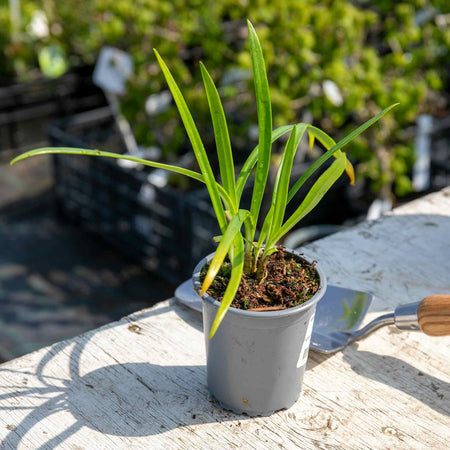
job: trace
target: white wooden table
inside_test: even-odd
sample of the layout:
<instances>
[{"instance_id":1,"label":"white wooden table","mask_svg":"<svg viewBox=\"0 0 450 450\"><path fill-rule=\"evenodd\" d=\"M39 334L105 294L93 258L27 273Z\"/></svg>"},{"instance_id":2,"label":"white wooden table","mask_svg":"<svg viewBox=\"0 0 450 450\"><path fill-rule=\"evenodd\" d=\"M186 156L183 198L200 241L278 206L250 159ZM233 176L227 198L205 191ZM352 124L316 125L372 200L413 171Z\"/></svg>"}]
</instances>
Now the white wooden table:
<instances>
[{"instance_id":1,"label":"white wooden table","mask_svg":"<svg viewBox=\"0 0 450 450\"><path fill-rule=\"evenodd\" d=\"M381 329L365 340L329 357L311 352L301 398L291 409L263 418L250 418L221 410L208 393L205 381L205 358L200 314L179 305L172 299L71 340L59 343L0 366L0 430L1 448L55 448L80 449L143 448L147 449L188 448L361 448L448 449L450 444L450 338L431 338L419 333L400 332L392 328ZM373 292L378 296L368 317L401 303L419 300L430 294L450 293L450 188L399 208L391 215L324 239L309 246L308 252L322 263L331 283Z\"/></svg>"}]
</instances>

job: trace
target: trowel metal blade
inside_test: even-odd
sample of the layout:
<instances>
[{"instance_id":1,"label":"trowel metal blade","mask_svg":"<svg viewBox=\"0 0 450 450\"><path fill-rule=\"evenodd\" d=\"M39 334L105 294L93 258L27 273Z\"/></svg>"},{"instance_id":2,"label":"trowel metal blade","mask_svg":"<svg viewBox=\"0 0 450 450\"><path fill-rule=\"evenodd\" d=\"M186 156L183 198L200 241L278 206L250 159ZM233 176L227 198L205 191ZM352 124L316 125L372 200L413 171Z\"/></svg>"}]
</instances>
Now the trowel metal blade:
<instances>
[{"instance_id":1,"label":"trowel metal blade","mask_svg":"<svg viewBox=\"0 0 450 450\"><path fill-rule=\"evenodd\" d=\"M328 285L324 296L317 304L314 324L311 339L310 349L325 353L332 353L341 349L347 344L348 337L347 334L357 330L360 326L367 312L374 297L369 293L331 285Z\"/></svg>"},{"instance_id":2,"label":"trowel metal blade","mask_svg":"<svg viewBox=\"0 0 450 450\"><path fill-rule=\"evenodd\" d=\"M311 339L310 348L323 353L333 353L343 348L347 343L348 338L347 333L357 330L361 324L373 299L373 295L363 292L331 285L328 285L324 296L317 304L314 324ZM192 280L190 279L180 285L175 292L175 296L179 302L197 311L202 312L202 307L201 299L198 294L193 288Z\"/></svg>"}]
</instances>

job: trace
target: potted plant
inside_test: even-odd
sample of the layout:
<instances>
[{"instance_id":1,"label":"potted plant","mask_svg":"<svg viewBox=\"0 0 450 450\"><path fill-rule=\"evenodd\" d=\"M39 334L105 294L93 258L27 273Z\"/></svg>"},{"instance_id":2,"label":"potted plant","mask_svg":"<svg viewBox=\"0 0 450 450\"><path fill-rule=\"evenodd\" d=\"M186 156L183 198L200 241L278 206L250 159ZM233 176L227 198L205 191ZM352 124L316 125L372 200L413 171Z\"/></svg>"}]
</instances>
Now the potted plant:
<instances>
[{"instance_id":1,"label":"potted plant","mask_svg":"<svg viewBox=\"0 0 450 450\"><path fill-rule=\"evenodd\" d=\"M326 276L315 261L294 251L278 247L277 242L317 205L336 180L346 171L353 182L353 167L341 149L395 106L391 105L337 143L319 128L303 123L288 125L272 130L272 120L270 96L262 51L256 32L249 21L248 29L255 88L259 130L259 142L246 161L236 180L232 153L226 120L217 90L205 66L200 65L212 118L219 163L221 183L216 181L199 134L182 94L164 61L155 49L155 53L178 108L201 172L196 172L183 168L102 151L67 148L46 148L29 151L11 162L48 152L110 157L129 160L153 167L166 169L205 183L221 230L221 234L216 252L200 262L195 271L193 281L203 301L204 309L204 326L208 364L208 382L210 390L223 406L237 412L245 412L252 415L265 414L291 406L299 396L308 350L315 308L326 288ZM270 208L264 220L259 239L255 242L256 226L267 179L272 142L290 132L290 136L285 147L277 175ZM294 156L301 139L306 133L312 144L316 138L328 150L288 189ZM336 159L313 185L304 199L291 215L285 219L286 206L312 173L332 156ZM241 195L246 183L255 168L251 207L247 210L240 208Z\"/></svg>"}]
</instances>

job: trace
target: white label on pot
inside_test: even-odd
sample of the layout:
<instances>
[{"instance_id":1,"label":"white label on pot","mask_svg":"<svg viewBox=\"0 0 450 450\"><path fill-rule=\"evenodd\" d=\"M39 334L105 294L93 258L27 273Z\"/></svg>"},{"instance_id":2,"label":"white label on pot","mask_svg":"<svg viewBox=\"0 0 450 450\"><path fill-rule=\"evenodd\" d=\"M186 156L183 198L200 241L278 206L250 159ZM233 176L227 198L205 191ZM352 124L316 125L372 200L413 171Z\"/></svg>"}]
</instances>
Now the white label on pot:
<instances>
[{"instance_id":1,"label":"white label on pot","mask_svg":"<svg viewBox=\"0 0 450 450\"><path fill-rule=\"evenodd\" d=\"M297 364L297 368L299 368L306 364L308 356L308 354L311 338L313 327L315 315L315 312L311 317L309 321L306 333L304 342L301 350Z\"/></svg>"}]
</instances>

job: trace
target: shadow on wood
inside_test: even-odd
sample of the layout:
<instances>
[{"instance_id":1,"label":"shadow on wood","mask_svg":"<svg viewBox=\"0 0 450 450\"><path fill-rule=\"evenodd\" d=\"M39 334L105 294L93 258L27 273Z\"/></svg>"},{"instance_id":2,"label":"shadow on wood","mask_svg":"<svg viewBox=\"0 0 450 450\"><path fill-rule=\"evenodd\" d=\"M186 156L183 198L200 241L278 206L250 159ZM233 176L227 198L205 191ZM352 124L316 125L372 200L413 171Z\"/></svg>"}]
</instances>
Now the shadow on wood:
<instances>
[{"instance_id":1,"label":"shadow on wood","mask_svg":"<svg viewBox=\"0 0 450 450\"><path fill-rule=\"evenodd\" d=\"M360 375L390 386L416 399L434 409L438 412L445 415L450 416L450 384L444 381L425 373L426 368L419 369L411 365L406 362L389 355L379 355L371 352L363 351L358 351L357 345L348 346L344 351L344 361L346 361L354 372Z\"/></svg>"}]
</instances>

